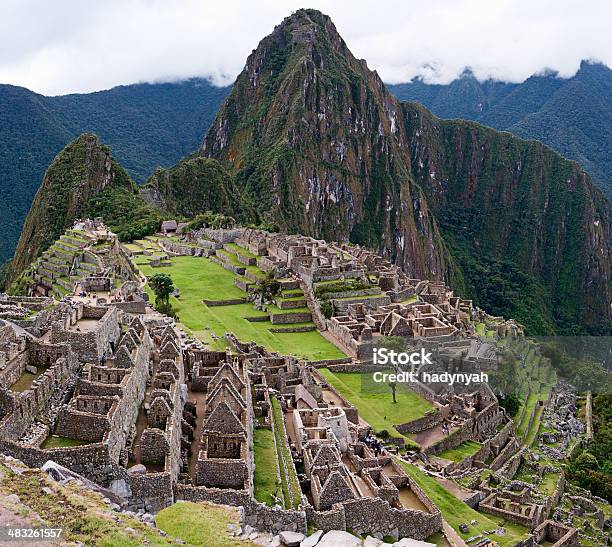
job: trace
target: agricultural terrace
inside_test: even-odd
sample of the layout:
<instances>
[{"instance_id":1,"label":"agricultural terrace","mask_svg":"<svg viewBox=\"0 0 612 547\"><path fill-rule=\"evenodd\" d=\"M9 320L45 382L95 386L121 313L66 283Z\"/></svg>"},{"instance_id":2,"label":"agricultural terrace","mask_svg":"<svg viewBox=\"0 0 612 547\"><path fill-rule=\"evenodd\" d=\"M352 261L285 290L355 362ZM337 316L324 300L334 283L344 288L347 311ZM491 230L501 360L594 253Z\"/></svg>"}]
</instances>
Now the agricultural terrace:
<instances>
[{"instance_id":1,"label":"agricultural terrace","mask_svg":"<svg viewBox=\"0 0 612 547\"><path fill-rule=\"evenodd\" d=\"M270 313L303 313L303 308L280 310L274 305L268 306L268 312L256 310L250 302L218 306L207 306L203 301L239 299L246 299L246 293L234 284L235 274L208 258L189 256L178 256L170 259L170 265L154 267L150 265L151 259L163 256L163 252L153 238L130 243L126 247L134 252L137 248L142 251L145 244L148 255L140 254L134 256L133 261L143 274L148 277L158 273L168 273L181 294L178 298L171 297L170 301L175 310L182 325L195 336L215 349L223 349L226 344L224 338L225 333L232 332L242 341L253 341L273 351L313 361L346 357L344 353L320 334L312 322L292 323L288 325L272 324L269 318ZM313 328L305 332L273 332L269 329L292 329L297 327ZM297 297L295 291L281 294L281 299ZM256 266L248 266L255 273ZM152 300L152 292L147 289Z\"/></svg>"},{"instance_id":2,"label":"agricultural terrace","mask_svg":"<svg viewBox=\"0 0 612 547\"><path fill-rule=\"evenodd\" d=\"M445 450L438 454L439 457L454 462L460 462L466 458L474 455L480 449L482 445L475 441L467 440L454 448Z\"/></svg>"},{"instance_id":3,"label":"agricultural terrace","mask_svg":"<svg viewBox=\"0 0 612 547\"><path fill-rule=\"evenodd\" d=\"M539 354L536 345L526 340L521 340L511 344L510 349L520 358L520 363L516 370L517 382L521 389L520 396L521 401L518 412L514 417L518 435L524 441L527 446L532 446L536 440L541 424L545 401L549 398L552 388L556 382L556 374L548 360Z\"/></svg>"}]
</instances>

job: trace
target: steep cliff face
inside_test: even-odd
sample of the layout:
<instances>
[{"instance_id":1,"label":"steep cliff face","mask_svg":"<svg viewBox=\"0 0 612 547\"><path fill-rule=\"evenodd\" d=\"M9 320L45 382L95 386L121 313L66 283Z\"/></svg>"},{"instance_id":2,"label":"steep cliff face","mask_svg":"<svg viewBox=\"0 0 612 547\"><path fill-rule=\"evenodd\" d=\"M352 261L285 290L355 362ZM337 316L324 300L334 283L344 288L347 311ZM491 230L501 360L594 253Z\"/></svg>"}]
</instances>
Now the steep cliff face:
<instances>
[{"instance_id":1,"label":"steep cliff face","mask_svg":"<svg viewBox=\"0 0 612 547\"><path fill-rule=\"evenodd\" d=\"M529 317L531 332L581 332L581 325L591 332L605 332L610 319L610 204L577 163L566 160L539 142L522 140L472 122L439 120L424 108L413 103L403 103L403 109L411 157L412 171L441 225L444 237L461 268L468 291L494 311L496 302L477 293L492 289L498 274L508 282L494 291L506 299L515 282L524 303L532 308L531 314L522 312L524 318ZM476 279L482 272L471 271L480 257L505 262L499 273L491 263L485 279Z\"/></svg>"},{"instance_id":2,"label":"steep cliff face","mask_svg":"<svg viewBox=\"0 0 612 547\"><path fill-rule=\"evenodd\" d=\"M256 217L275 222L284 230L365 244L395 261L416 277L448 278L456 289L491 311L519 318L531 333L607 332L610 327L610 204L576 163L570 162L539 143L529 142L466 121L442 121L415 104L398 102L386 89L379 77L351 54L329 18L313 10L301 10L284 20L253 52L200 147L200 155L219 159L234 177L237 191Z\"/></svg>"},{"instance_id":3,"label":"steep cliff face","mask_svg":"<svg viewBox=\"0 0 612 547\"><path fill-rule=\"evenodd\" d=\"M254 221L270 221L289 231L297 231L311 235L366 244L402 265L414 276L442 278L446 268L446 252L436 223L422 193L412 180L401 105L386 89L377 74L368 70L366 63L353 57L329 18L314 10L300 10L280 24L248 58L246 65L206 137L200 151L203 156L217 158L230 168L242 198L255 213Z\"/></svg>"},{"instance_id":4,"label":"steep cliff face","mask_svg":"<svg viewBox=\"0 0 612 547\"><path fill-rule=\"evenodd\" d=\"M91 199L105 192L110 199L109 192L115 192L121 196L119 201L124 202L136 191L135 185L125 171L113 160L109 149L100 143L94 134L84 134L72 142L57 155L47 170L26 219L8 277L9 281L13 280L38 256L56 240L77 218L85 216L91 212Z\"/></svg>"}]
</instances>

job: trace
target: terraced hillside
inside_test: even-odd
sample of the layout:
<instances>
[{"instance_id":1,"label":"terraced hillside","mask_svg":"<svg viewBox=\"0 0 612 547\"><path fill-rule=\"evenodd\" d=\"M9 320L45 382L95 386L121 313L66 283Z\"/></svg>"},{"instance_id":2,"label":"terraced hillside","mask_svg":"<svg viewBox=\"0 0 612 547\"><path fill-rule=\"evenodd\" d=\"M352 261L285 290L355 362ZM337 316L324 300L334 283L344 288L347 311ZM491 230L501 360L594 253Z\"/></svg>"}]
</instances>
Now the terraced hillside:
<instances>
[{"instance_id":1,"label":"terraced hillside","mask_svg":"<svg viewBox=\"0 0 612 547\"><path fill-rule=\"evenodd\" d=\"M101 269L100 258L90 249L96 242L88 238L82 231L72 229L67 231L40 256L20 277L15 284L12 292L26 292L28 287L35 295L49 295L60 299L73 291L75 283L84 277L93 275Z\"/></svg>"}]
</instances>

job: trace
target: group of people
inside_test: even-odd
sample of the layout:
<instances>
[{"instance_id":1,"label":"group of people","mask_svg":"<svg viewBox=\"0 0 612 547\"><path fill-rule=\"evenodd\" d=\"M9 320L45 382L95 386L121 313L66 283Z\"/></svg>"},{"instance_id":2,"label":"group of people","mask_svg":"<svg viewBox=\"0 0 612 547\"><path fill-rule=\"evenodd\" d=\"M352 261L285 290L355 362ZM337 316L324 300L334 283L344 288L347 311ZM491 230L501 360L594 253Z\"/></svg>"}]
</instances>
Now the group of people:
<instances>
[{"instance_id":1,"label":"group of people","mask_svg":"<svg viewBox=\"0 0 612 547\"><path fill-rule=\"evenodd\" d=\"M382 453L383 447L383 443L373 435L367 435L363 440L364 444L369 447L374 451L375 457L379 457Z\"/></svg>"}]
</instances>

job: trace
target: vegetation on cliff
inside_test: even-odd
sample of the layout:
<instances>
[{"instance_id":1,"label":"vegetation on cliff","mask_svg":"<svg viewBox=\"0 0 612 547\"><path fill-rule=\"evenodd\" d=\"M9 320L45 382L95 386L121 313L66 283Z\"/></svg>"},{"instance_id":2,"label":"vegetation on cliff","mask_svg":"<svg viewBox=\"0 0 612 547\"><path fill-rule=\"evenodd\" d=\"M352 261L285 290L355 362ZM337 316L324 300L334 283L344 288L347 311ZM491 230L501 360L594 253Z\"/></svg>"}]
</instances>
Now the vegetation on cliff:
<instances>
[{"instance_id":1,"label":"vegetation on cliff","mask_svg":"<svg viewBox=\"0 0 612 547\"><path fill-rule=\"evenodd\" d=\"M517 318L531 334L602 334L610 331L610 204L576 163L568 161L539 143L525 141L472 122L438 119L420 105L398 102L364 63L353 57L329 18L314 10L299 10L280 24L253 52L204 140L200 154L218 159L235 178L235 185L243 203L251 204L260 218L275 220L284 231L305 233L330 240L349 240L372 248L402 266L413 277L448 279L455 290L493 313Z\"/></svg>"},{"instance_id":2,"label":"vegetation on cliff","mask_svg":"<svg viewBox=\"0 0 612 547\"><path fill-rule=\"evenodd\" d=\"M570 78L561 78L556 73L535 74L522 83L512 83L489 80L480 82L469 70L447 85L427 84L418 78L409 83L388 86L400 100L420 102L439 117L453 119L460 118L474 120L497 129L509 131L522 138L540 140L565 156L579 162L600 186L608 198L612 197L612 158L608 152L612 147L612 70L603 64L583 61L577 73Z\"/></svg>"}]
</instances>

